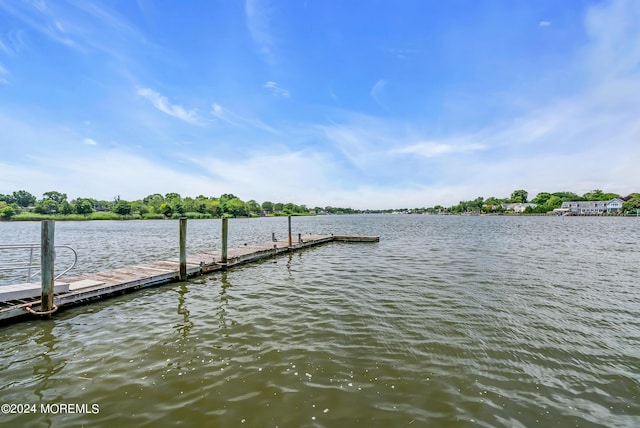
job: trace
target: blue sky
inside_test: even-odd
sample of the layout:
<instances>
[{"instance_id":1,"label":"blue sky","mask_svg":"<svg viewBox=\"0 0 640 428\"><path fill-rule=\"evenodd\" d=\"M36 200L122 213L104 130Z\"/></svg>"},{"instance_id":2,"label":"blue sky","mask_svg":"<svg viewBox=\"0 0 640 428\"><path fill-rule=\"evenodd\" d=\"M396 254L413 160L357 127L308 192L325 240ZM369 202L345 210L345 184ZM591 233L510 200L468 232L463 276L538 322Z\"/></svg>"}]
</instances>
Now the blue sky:
<instances>
[{"instance_id":1,"label":"blue sky","mask_svg":"<svg viewBox=\"0 0 640 428\"><path fill-rule=\"evenodd\" d=\"M640 0L595 1L417 0L330 0L164 1L4 0L0 2L0 194L25 189L39 196L52 189L77 197L138 199L153 193L179 192L182 196L233 194L247 200L361 208L394 208L450 205L479 196L508 196L514 189L527 189L531 198L541 191L573 191L580 194L595 189L626 194L640 189Z\"/></svg>"}]
</instances>

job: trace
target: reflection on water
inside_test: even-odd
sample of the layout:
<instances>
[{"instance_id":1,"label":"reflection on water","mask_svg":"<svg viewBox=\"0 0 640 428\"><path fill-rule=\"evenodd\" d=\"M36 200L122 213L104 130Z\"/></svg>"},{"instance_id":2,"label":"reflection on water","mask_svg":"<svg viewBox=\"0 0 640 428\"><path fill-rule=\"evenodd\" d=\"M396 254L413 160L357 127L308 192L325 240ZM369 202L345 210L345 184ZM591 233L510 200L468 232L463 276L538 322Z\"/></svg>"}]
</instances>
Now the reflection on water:
<instances>
[{"instance_id":1,"label":"reflection on water","mask_svg":"<svg viewBox=\"0 0 640 428\"><path fill-rule=\"evenodd\" d=\"M551 218L388 216L328 216L293 220L303 232L381 234L379 244L332 244L281 257L60 312L53 321L32 321L0 328L0 394L7 403L99 403L100 414L0 415L0 423L9 426L174 426L383 426L640 426L640 289L636 286L640 271L640 222L623 218ZM230 231L247 243L268 240L279 219L231 222ZM109 229L112 248L120 248L114 223L61 226L56 237L83 236L85 242ZM151 230L168 239L176 232L173 222L155 222L136 238L136 252L113 255L138 263L140 249L157 245L156 237L144 242ZM208 242L217 223L203 220L188 228L203 235L192 242ZM121 234L136 235L127 221Z\"/></svg>"},{"instance_id":2,"label":"reflection on water","mask_svg":"<svg viewBox=\"0 0 640 428\"><path fill-rule=\"evenodd\" d=\"M186 305L186 296L189 291L186 283L181 283L177 291L179 296L178 300L178 304L177 313L183 316L182 322L178 323L174 327L179 333L180 331L182 337L186 338L190 330L193 328L194 324L189 318L190 313Z\"/></svg>"},{"instance_id":3,"label":"reflection on water","mask_svg":"<svg viewBox=\"0 0 640 428\"><path fill-rule=\"evenodd\" d=\"M223 329L227 327L227 315L226 308L229 303L228 289L232 287L231 283L228 280L227 276L227 272L222 272L220 275L220 279L221 285L220 290L220 303L218 306L218 310L217 315L220 321L219 328Z\"/></svg>"}]
</instances>

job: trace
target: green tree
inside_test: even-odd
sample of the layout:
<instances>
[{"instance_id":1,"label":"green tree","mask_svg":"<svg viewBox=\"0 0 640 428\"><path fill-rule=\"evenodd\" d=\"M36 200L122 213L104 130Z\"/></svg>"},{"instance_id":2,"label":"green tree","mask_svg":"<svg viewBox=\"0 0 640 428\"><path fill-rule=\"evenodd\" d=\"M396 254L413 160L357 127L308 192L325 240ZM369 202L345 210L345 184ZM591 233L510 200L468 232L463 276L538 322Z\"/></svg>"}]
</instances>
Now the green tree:
<instances>
[{"instance_id":1,"label":"green tree","mask_svg":"<svg viewBox=\"0 0 640 428\"><path fill-rule=\"evenodd\" d=\"M552 195L559 197L563 202L570 201L583 201L586 199L572 192L562 191L564 192L554 192Z\"/></svg>"},{"instance_id":2,"label":"green tree","mask_svg":"<svg viewBox=\"0 0 640 428\"><path fill-rule=\"evenodd\" d=\"M8 205L3 200L0 204L2 204L5 206L0 205L0 218L6 219L10 219L12 217L17 214L16 204L14 203Z\"/></svg>"},{"instance_id":3,"label":"green tree","mask_svg":"<svg viewBox=\"0 0 640 428\"><path fill-rule=\"evenodd\" d=\"M42 200L37 203L34 208L35 212L45 214L57 213L64 214L68 214L73 211L67 200L67 194L55 191L44 192Z\"/></svg>"},{"instance_id":4,"label":"green tree","mask_svg":"<svg viewBox=\"0 0 640 428\"><path fill-rule=\"evenodd\" d=\"M621 198L621 195L614 193L604 193L603 196L603 200L608 201L615 198Z\"/></svg>"},{"instance_id":5,"label":"green tree","mask_svg":"<svg viewBox=\"0 0 640 428\"><path fill-rule=\"evenodd\" d=\"M608 201L615 198L620 198L620 195L613 193L604 193L601 189L597 189L586 193L582 196L587 200L592 201Z\"/></svg>"},{"instance_id":6,"label":"green tree","mask_svg":"<svg viewBox=\"0 0 640 428\"><path fill-rule=\"evenodd\" d=\"M512 192L510 199L512 203L526 203L528 199L528 193L526 190L520 189Z\"/></svg>"},{"instance_id":7,"label":"green tree","mask_svg":"<svg viewBox=\"0 0 640 428\"><path fill-rule=\"evenodd\" d=\"M478 212L482 210L484 203L484 197L479 197L474 200L470 201L462 201L457 205L451 207L451 212L457 213L470 212Z\"/></svg>"},{"instance_id":8,"label":"green tree","mask_svg":"<svg viewBox=\"0 0 640 428\"><path fill-rule=\"evenodd\" d=\"M246 205L243 201L236 197L232 198L224 203L224 212L230 214L235 217L247 215Z\"/></svg>"},{"instance_id":9,"label":"green tree","mask_svg":"<svg viewBox=\"0 0 640 428\"><path fill-rule=\"evenodd\" d=\"M551 195L551 197L546 201L544 205L547 209L547 211L551 211L557 208L560 208L562 204L563 200L559 197L555 195Z\"/></svg>"},{"instance_id":10,"label":"green tree","mask_svg":"<svg viewBox=\"0 0 640 428\"><path fill-rule=\"evenodd\" d=\"M20 207L26 207L33 206L36 202L36 197L30 193L24 190L13 191L13 198L16 204Z\"/></svg>"},{"instance_id":11,"label":"green tree","mask_svg":"<svg viewBox=\"0 0 640 428\"><path fill-rule=\"evenodd\" d=\"M626 201L623 205L622 208L622 212L627 213L632 213L636 214L640 213L640 193L634 193L628 196L632 197Z\"/></svg>"},{"instance_id":12,"label":"green tree","mask_svg":"<svg viewBox=\"0 0 640 428\"><path fill-rule=\"evenodd\" d=\"M130 215L132 211L132 208L131 203L121 199L118 199L116 203L114 205L112 211L117 214L124 215Z\"/></svg>"},{"instance_id":13,"label":"green tree","mask_svg":"<svg viewBox=\"0 0 640 428\"><path fill-rule=\"evenodd\" d=\"M503 198L498 198L494 196L491 196L484 201L484 204L497 205L510 202L508 201L510 200Z\"/></svg>"},{"instance_id":14,"label":"green tree","mask_svg":"<svg viewBox=\"0 0 640 428\"><path fill-rule=\"evenodd\" d=\"M45 214L50 214L58 212L58 204L54 200L48 199L44 199L36 203L34 210L36 213Z\"/></svg>"},{"instance_id":15,"label":"green tree","mask_svg":"<svg viewBox=\"0 0 640 428\"><path fill-rule=\"evenodd\" d=\"M131 209L133 213L137 213L141 215L145 215L145 214L149 213L150 207L147 205L141 200L138 200L131 202Z\"/></svg>"},{"instance_id":16,"label":"green tree","mask_svg":"<svg viewBox=\"0 0 640 428\"><path fill-rule=\"evenodd\" d=\"M171 217L173 213L173 208L171 204L166 202L165 202L161 204L159 208L159 212L163 214L166 217Z\"/></svg>"},{"instance_id":17,"label":"green tree","mask_svg":"<svg viewBox=\"0 0 640 428\"><path fill-rule=\"evenodd\" d=\"M70 203L65 200L58 204L58 212L65 215L72 214L74 210Z\"/></svg>"},{"instance_id":18,"label":"green tree","mask_svg":"<svg viewBox=\"0 0 640 428\"><path fill-rule=\"evenodd\" d=\"M184 215L185 211L184 206L182 201L178 199L173 199L171 203L172 209L173 214L177 214L181 216Z\"/></svg>"},{"instance_id":19,"label":"green tree","mask_svg":"<svg viewBox=\"0 0 640 428\"><path fill-rule=\"evenodd\" d=\"M0 202L5 202L6 204L10 204L15 202L15 200L13 196L8 194L0 194Z\"/></svg>"},{"instance_id":20,"label":"green tree","mask_svg":"<svg viewBox=\"0 0 640 428\"><path fill-rule=\"evenodd\" d=\"M545 192L541 192L530 202L540 205L546 204L547 201L552 197L551 193Z\"/></svg>"},{"instance_id":21,"label":"green tree","mask_svg":"<svg viewBox=\"0 0 640 428\"><path fill-rule=\"evenodd\" d=\"M248 200L246 204L247 209L249 213L249 214L258 215L262 213L262 209L260 204L259 204L254 200Z\"/></svg>"},{"instance_id":22,"label":"green tree","mask_svg":"<svg viewBox=\"0 0 640 428\"><path fill-rule=\"evenodd\" d=\"M219 200L215 198L211 199L209 199L206 203L206 212L216 217L221 217L223 214L222 205L221 205Z\"/></svg>"},{"instance_id":23,"label":"green tree","mask_svg":"<svg viewBox=\"0 0 640 428\"><path fill-rule=\"evenodd\" d=\"M262 203L262 210L266 212L267 213L273 213L274 209L274 205L273 203L269 201L266 201Z\"/></svg>"},{"instance_id":24,"label":"green tree","mask_svg":"<svg viewBox=\"0 0 640 428\"><path fill-rule=\"evenodd\" d=\"M161 213L160 206L165 201L163 196L159 193L155 193L147 196L143 198L142 202L149 207L149 212L156 213Z\"/></svg>"},{"instance_id":25,"label":"green tree","mask_svg":"<svg viewBox=\"0 0 640 428\"><path fill-rule=\"evenodd\" d=\"M67 200L67 194L58 192L56 191L51 191L43 193L43 200L51 200L59 204Z\"/></svg>"},{"instance_id":26,"label":"green tree","mask_svg":"<svg viewBox=\"0 0 640 428\"><path fill-rule=\"evenodd\" d=\"M77 198L72 201L71 205L74 212L78 214L91 214L94 210L92 200L88 198Z\"/></svg>"},{"instance_id":27,"label":"green tree","mask_svg":"<svg viewBox=\"0 0 640 428\"><path fill-rule=\"evenodd\" d=\"M186 197L183 199L183 203L184 211L187 212L203 212L205 211L200 211L198 210L199 206L199 201L196 200L190 197Z\"/></svg>"},{"instance_id":28,"label":"green tree","mask_svg":"<svg viewBox=\"0 0 640 428\"><path fill-rule=\"evenodd\" d=\"M224 193L226 194L221 195L219 199L223 202L233 199L234 199L238 198L234 195L232 194L228 194Z\"/></svg>"},{"instance_id":29,"label":"green tree","mask_svg":"<svg viewBox=\"0 0 640 428\"><path fill-rule=\"evenodd\" d=\"M601 189L596 189L591 191L584 194L582 197L588 201L597 201L604 200L604 193Z\"/></svg>"},{"instance_id":30,"label":"green tree","mask_svg":"<svg viewBox=\"0 0 640 428\"><path fill-rule=\"evenodd\" d=\"M298 212L298 206L290 202L287 203L283 205L283 213L288 215L293 214Z\"/></svg>"}]
</instances>

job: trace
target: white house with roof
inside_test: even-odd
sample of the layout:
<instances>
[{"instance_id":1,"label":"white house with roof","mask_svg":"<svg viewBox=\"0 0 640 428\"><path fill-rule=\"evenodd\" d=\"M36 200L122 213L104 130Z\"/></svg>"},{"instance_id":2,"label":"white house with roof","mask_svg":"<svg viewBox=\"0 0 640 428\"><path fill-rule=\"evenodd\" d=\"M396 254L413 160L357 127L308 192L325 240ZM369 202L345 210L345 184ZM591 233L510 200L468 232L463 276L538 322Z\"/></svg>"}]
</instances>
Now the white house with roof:
<instances>
[{"instance_id":1,"label":"white house with roof","mask_svg":"<svg viewBox=\"0 0 640 428\"><path fill-rule=\"evenodd\" d=\"M594 215L608 213L619 212L622 208L624 201L618 198L607 201L569 201L563 202L560 208L553 211L560 213L567 213L581 215Z\"/></svg>"},{"instance_id":2,"label":"white house with roof","mask_svg":"<svg viewBox=\"0 0 640 428\"><path fill-rule=\"evenodd\" d=\"M519 213L523 213L526 209L527 207L536 208L538 204L530 203L509 203L505 204L501 204L502 209L506 211L511 211Z\"/></svg>"},{"instance_id":3,"label":"white house with roof","mask_svg":"<svg viewBox=\"0 0 640 428\"><path fill-rule=\"evenodd\" d=\"M617 198L615 198L607 202L607 212L620 212L624 203L624 200Z\"/></svg>"}]
</instances>

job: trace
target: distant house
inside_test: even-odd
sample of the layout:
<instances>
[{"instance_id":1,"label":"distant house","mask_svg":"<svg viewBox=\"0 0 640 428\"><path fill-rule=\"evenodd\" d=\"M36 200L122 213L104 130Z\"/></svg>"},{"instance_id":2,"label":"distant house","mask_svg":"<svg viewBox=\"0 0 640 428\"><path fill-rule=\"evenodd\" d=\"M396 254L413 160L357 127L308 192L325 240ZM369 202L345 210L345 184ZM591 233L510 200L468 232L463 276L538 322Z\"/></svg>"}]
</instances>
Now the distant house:
<instances>
[{"instance_id":1,"label":"distant house","mask_svg":"<svg viewBox=\"0 0 640 428\"><path fill-rule=\"evenodd\" d=\"M523 213L526 209L527 207L536 208L538 204L530 203L510 203L506 204L501 204L501 207L506 211L511 211L519 213Z\"/></svg>"},{"instance_id":2,"label":"distant house","mask_svg":"<svg viewBox=\"0 0 640 428\"><path fill-rule=\"evenodd\" d=\"M622 210L622 207L624 203L623 199L615 198L607 202L607 212L618 212Z\"/></svg>"},{"instance_id":3,"label":"distant house","mask_svg":"<svg viewBox=\"0 0 640 428\"><path fill-rule=\"evenodd\" d=\"M594 215L608 213L619 212L622 208L624 201L618 198L607 201L571 201L563 202L560 208L554 211L561 213L567 213L581 215Z\"/></svg>"}]
</instances>

